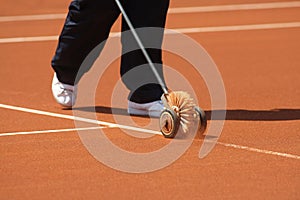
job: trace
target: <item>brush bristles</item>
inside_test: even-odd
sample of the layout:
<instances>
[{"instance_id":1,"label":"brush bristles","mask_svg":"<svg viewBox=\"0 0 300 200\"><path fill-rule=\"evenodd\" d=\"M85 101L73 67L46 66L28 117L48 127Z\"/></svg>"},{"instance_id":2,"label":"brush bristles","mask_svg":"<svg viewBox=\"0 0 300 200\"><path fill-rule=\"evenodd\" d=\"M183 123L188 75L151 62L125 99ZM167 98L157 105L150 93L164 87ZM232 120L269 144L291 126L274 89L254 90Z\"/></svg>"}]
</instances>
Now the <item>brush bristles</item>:
<instances>
[{"instance_id":1,"label":"brush bristles","mask_svg":"<svg viewBox=\"0 0 300 200\"><path fill-rule=\"evenodd\" d=\"M168 103L171 108L175 111L180 118L180 123L182 128L185 133L188 132L189 126L193 118L195 103L194 105L193 98L186 92L180 91L177 91L169 93Z\"/></svg>"}]
</instances>

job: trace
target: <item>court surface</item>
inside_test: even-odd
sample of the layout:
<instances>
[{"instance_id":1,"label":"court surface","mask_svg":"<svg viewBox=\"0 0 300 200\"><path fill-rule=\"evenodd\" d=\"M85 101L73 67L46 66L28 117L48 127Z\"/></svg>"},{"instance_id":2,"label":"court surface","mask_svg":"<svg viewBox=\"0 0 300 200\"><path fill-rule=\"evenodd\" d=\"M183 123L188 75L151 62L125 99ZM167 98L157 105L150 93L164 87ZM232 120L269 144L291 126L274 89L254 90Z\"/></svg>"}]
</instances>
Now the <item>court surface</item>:
<instances>
[{"instance_id":1,"label":"court surface","mask_svg":"<svg viewBox=\"0 0 300 200\"><path fill-rule=\"evenodd\" d=\"M19 1L2 1L0 21L0 61L0 199L299 199L300 195L300 70L299 48L300 44L300 1L252 0L205 1L195 0L184 1L172 0L167 20L167 28L186 34L207 51L217 66L223 81L226 94L226 119L216 145L206 157L199 159L199 152L204 140L203 136L197 135L185 151L169 165L147 173L139 173L146 168L157 165L169 159L166 153L157 157L127 159L109 151L100 153L111 163L117 163L117 167L111 166L99 161L91 154L83 143L81 135L94 135L89 138L99 138L100 130L111 143L126 152L144 155L160 152L162 148L173 142L180 146L184 144L184 139L167 140L159 133L158 120L139 117L131 117L126 114L126 87L122 91L117 106L112 105L112 95L119 78L119 59L115 60L105 71L96 90L95 104L76 107L72 110L64 109L57 105L50 91L53 71L49 65L56 47L57 39L67 12L68 0L47 1L43 0ZM164 57L165 64L176 70L188 80L196 94L200 105L208 115L208 128L213 130L212 123L221 119L210 119L211 115L219 110L212 107L209 90L201 74L197 74L186 60L165 52ZM142 166L134 173L116 170L131 162L132 166ZM74 120L74 110L81 113L80 126ZM112 34L119 32L120 21L118 20L112 29ZM90 142L95 151L98 147L96 143ZM90 120L93 112L95 119ZM174 82L170 77L167 81Z\"/></svg>"}]
</instances>

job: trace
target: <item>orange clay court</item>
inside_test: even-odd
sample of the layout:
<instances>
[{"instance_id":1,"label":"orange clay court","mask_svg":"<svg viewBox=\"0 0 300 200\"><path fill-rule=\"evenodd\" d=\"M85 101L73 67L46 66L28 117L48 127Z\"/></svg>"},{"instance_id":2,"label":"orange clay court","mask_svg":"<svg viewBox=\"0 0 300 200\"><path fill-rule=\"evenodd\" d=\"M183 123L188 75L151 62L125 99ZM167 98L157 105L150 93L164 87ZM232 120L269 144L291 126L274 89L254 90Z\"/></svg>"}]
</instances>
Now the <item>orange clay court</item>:
<instances>
[{"instance_id":1,"label":"orange clay court","mask_svg":"<svg viewBox=\"0 0 300 200\"><path fill-rule=\"evenodd\" d=\"M53 73L50 64L65 17L69 0L47 0L15 1L1 0L0 33L0 88L0 199L290 199L300 199L300 49L300 1L266 0L218 0L214 1L192 0L171 0L170 10L167 20L167 28L181 31L203 46L217 65L223 80L226 93L226 119L220 136L213 150L205 158L199 159L199 152L204 140L204 136L196 136L185 152L176 160L163 168L146 173L130 173L117 170L95 159L83 144L72 116L74 111L61 108L54 100L51 93L51 81ZM145 126L150 123L159 124L144 117L131 117L126 115L126 94L123 104L117 107L111 107L111 97L114 86L119 80L119 58L107 68L97 87L95 103L79 109L84 113L91 113L91 108L95 107L97 120L111 125L87 123L80 134L89 134L96 130L102 130L110 141L124 151L138 153L151 153L159 150L173 141L160 135L147 132L159 132L158 126L148 130ZM208 129L212 128L211 114L217 110L212 110L209 92L200 74L195 73L187 62L171 54L164 53L164 63L172 67L185 76L193 87L201 106L208 116ZM117 159L122 163L127 161L108 153L111 160ZM113 27L112 32L119 32L120 20ZM130 135L121 128L120 124L129 127ZM129 118L134 125L125 123ZM114 116L119 117L117 122Z\"/></svg>"}]
</instances>

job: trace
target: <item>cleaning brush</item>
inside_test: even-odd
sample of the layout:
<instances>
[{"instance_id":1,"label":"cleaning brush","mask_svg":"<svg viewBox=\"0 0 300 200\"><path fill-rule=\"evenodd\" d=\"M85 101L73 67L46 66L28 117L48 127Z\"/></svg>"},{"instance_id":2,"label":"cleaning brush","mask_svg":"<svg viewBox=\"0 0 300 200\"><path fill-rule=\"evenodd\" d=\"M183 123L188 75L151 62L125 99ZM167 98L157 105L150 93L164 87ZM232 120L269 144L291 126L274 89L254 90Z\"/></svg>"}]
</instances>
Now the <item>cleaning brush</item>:
<instances>
[{"instance_id":1,"label":"cleaning brush","mask_svg":"<svg viewBox=\"0 0 300 200\"><path fill-rule=\"evenodd\" d=\"M195 109L195 105L193 102L193 100L187 92L180 91L174 92L168 92L167 88L161 78L141 41L125 11L119 0L115 0L129 28L141 50L147 61L150 67L158 81L164 93L161 98L165 107L168 109L172 109L175 113L178 116L171 116L174 118L178 117L179 118L179 122L184 132L188 132L189 126L191 122L194 118ZM162 126L166 126L171 123L166 120L165 119L164 124L160 125ZM176 127L176 122L175 125L172 127ZM174 134L176 134L177 130L176 130ZM174 119L174 121L176 121L177 122L178 121Z\"/></svg>"},{"instance_id":2,"label":"cleaning brush","mask_svg":"<svg viewBox=\"0 0 300 200\"><path fill-rule=\"evenodd\" d=\"M167 98L163 98L164 106L170 108L175 111L175 112L180 119L180 124L182 128L185 133L188 132L189 126L194 119L195 110L195 106L193 98L186 92L182 91L175 91L163 95Z\"/></svg>"}]
</instances>

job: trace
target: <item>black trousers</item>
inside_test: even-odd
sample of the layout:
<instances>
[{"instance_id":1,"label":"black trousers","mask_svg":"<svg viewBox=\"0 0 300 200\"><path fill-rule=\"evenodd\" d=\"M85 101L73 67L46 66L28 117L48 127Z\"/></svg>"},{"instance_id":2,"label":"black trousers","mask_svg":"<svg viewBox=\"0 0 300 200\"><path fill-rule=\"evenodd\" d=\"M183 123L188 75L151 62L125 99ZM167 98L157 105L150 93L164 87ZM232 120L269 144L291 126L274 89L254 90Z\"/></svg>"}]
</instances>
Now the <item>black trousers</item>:
<instances>
[{"instance_id":1,"label":"black trousers","mask_svg":"<svg viewBox=\"0 0 300 200\"><path fill-rule=\"evenodd\" d=\"M58 45L54 56L52 60L52 66L57 75L58 79L63 83L73 85L80 80L75 78L83 61L90 52L99 44L107 39L112 26L120 14L120 10L114 0L73 0L70 4L68 14L62 31L60 35ZM122 52L120 74L124 83L130 91L129 100L138 103L144 103L159 100L163 92L147 63L141 51L137 50L126 53L132 42L136 42L131 37L122 33L121 41L122 43ZM135 28L152 27L164 28L166 19L167 12L169 5L169 0L120 0L126 12ZM148 48L147 50L151 58L163 81L162 58L161 46L163 38L163 29L159 29L160 31L154 33L144 34L140 34L143 43L148 43L149 47L154 46L149 43L153 43L156 48ZM122 18L122 31L129 30L127 23ZM140 66L145 66L137 73L127 73ZM150 80L150 84L141 84L139 80ZM88 66L86 71L90 70Z\"/></svg>"}]
</instances>

